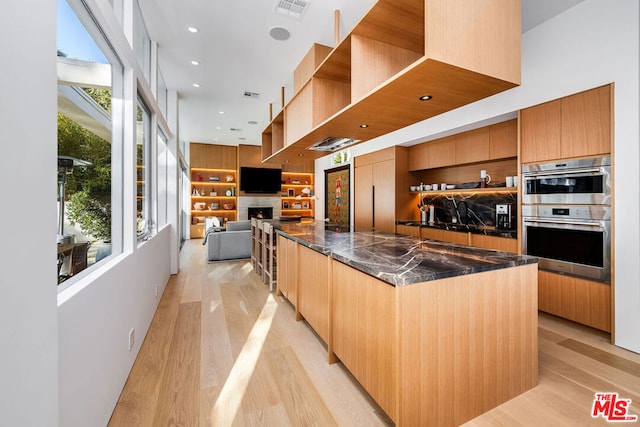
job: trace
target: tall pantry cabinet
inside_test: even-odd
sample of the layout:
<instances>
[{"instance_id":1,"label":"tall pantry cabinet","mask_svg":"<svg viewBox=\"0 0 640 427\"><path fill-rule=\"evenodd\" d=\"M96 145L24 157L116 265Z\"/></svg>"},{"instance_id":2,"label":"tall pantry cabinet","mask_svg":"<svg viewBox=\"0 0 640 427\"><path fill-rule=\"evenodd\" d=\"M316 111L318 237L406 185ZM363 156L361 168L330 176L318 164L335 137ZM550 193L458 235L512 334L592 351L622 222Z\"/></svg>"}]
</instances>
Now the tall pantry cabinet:
<instances>
[{"instance_id":1,"label":"tall pantry cabinet","mask_svg":"<svg viewBox=\"0 0 640 427\"><path fill-rule=\"evenodd\" d=\"M405 147L396 146L360 156L355 157L354 186L354 222L356 230L373 230L394 233L396 219L400 217L409 217L408 213L396 211L406 209L410 204L408 198L408 190L410 177L407 171L407 151Z\"/></svg>"}]
</instances>

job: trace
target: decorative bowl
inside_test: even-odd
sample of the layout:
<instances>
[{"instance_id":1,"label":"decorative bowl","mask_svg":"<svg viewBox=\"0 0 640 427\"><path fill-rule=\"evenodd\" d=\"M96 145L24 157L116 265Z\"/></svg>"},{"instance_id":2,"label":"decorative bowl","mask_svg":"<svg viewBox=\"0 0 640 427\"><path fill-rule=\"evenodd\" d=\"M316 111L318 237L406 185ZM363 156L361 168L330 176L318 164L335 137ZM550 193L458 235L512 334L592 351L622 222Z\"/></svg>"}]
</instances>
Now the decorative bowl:
<instances>
[{"instance_id":1,"label":"decorative bowl","mask_svg":"<svg viewBox=\"0 0 640 427\"><path fill-rule=\"evenodd\" d=\"M230 203L225 203L222 205L223 209L228 210L232 210L234 208L234 204Z\"/></svg>"},{"instance_id":2,"label":"decorative bowl","mask_svg":"<svg viewBox=\"0 0 640 427\"><path fill-rule=\"evenodd\" d=\"M416 191L418 190L418 186L411 186L410 189L410 191Z\"/></svg>"}]
</instances>

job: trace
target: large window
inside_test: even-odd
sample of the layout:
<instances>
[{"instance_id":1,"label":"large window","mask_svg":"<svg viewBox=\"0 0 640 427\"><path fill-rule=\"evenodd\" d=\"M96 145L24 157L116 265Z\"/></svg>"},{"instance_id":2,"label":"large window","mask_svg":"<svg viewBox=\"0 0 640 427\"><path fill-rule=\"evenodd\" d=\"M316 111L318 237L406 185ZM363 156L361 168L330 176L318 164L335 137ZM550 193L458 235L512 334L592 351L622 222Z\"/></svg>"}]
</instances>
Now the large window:
<instances>
[{"instance_id":1,"label":"large window","mask_svg":"<svg viewBox=\"0 0 640 427\"><path fill-rule=\"evenodd\" d=\"M121 176L114 176L112 165L114 154L122 140L122 134L113 131L122 128L122 118L113 107L112 99L122 99L123 69L118 59L109 47L88 11L84 9L72 9L66 0L58 0L58 164L58 282L62 283L79 275L90 266L104 259L122 245L112 224L115 211L120 215L121 205L114 211L114 201L119 200L121 181ZM81 3L73 3L78 8Z\"/></svg>"},{"instance_id":2,"label":"large window","mask_svg":"<svg viewBox=\"0 0 640 427\"><path fill-rule=\"evenodd\" d=\"M157 195L158 193L157 201L158 213L157 215L159 227L168 224L168 208L167 204L169 195L168 192L168 175L169 153L166 138L160 128L158 128L157 147Z\"/></svg>"},{"instance_id":3,"label":"large window","mask_svg":"<svg viewBox=\"0 0 640 427\"><path fill-rule=\"evenodd\" d=\"M150 237L153 230L152 200L153 200L151 189L152 188L151 139L151 119L149 110L139 97L137 107L137 130L136 134L137 178L137 235L139 240L144 240Z\"/></svg>"},{"instance_id":4,"label":"large window","mask_svg":"<svg viewBox=\"0 0 640 427\"><path fill-rule=\"evenodd\" d=\"M134 10L135 23L134 27L135 31L135 44L134 48L138 62L144 73L147 83L151 83L150 77L151 75L151 42L138 1L135 1Z\"/></svg>"}]
</instances>

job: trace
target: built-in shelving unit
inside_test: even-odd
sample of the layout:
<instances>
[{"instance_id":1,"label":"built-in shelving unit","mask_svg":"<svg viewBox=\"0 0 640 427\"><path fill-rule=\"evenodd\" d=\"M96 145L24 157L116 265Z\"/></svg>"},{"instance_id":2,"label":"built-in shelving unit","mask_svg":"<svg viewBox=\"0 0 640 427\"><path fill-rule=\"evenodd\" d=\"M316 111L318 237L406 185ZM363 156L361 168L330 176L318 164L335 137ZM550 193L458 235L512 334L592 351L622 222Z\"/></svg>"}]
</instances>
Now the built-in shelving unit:
<instances>
[{"instance_id":1,"label":"built-in shelving unit","mask_svg":"<svg viewBox=\"0 0 640 427\"><path fill-rule=\"evenodd\" d=\"M326 155L327 151L312 151L309 147L328 138L343 138L365 141L506 90L520 84L520 3L509 0L490 0L482 3L445 0L378 0L347 36L327 54L328 48L314 55L308 54L298 68L313 69L313 73L294 73L296 93L289 102L264 130L262 159L273 163L304 162ZM428 101L420 100L425 95L432 97ZM327 56L317 65L323 54ZM484 22L477 22L480 15Z\"/></svg>"},{"instance_id":2,"label":"built-in shelving unit","mask_svg":"<svg viewBox=\"0 0 640 427\"><path fill-rule=\"evenodd\" d=\"M315 212L314 183L314 174L305 172L282 172L282 203L281 207L283 216L296 216L296 215L313 217Z\"/></svg>"},{"instance_id":3,"label":"built-in shelving unit","mask_svg":"<svg viewBox=\"0 0 640 427\"><path fill-rule=\"evenodd\" d=\"M237 147L212 144L190 143L190 166L191 194L190 200L191 204L190 210L191 218L190 234L191 238L204 237L205 218L215 216L224 221L237 220L237 185L238 181L237 162Z\"/></svg>"},{"instance_id":4,"label":"built-in shelving unit","mask_svg":"<svg viewBox=\"0 0 640 427\"><path fill-rule=\"evenodd\" d=\"M191 201L192 229L192 237L202 237L204 234L204 223L199 219L209 216L215 216L223 219L223 221L232 220L236 220L236 211L237 201L236 197L237 189L237 170L226 169L191 168L191 182L192 186Z\"/></svg>"}]
</instances>

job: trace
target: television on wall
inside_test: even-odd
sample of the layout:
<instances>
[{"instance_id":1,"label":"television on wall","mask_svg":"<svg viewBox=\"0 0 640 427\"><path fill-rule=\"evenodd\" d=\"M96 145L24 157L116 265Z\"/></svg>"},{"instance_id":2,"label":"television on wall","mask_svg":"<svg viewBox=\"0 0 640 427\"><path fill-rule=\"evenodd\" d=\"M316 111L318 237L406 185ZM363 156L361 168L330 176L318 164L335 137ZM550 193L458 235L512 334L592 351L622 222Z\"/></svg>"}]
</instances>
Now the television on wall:
<instances>
[{"instance_id":1,"label":"television on wall","mask_svg":"<svg viewBox=\"0 0 640 427\"><path fill-rule=\"evenodd\" d=\"M258 193L275 194L281 192L281 186L282 170L280 169L245 167L240 167L240 190L246 193Z\"/></svg>"}]
</instances>

